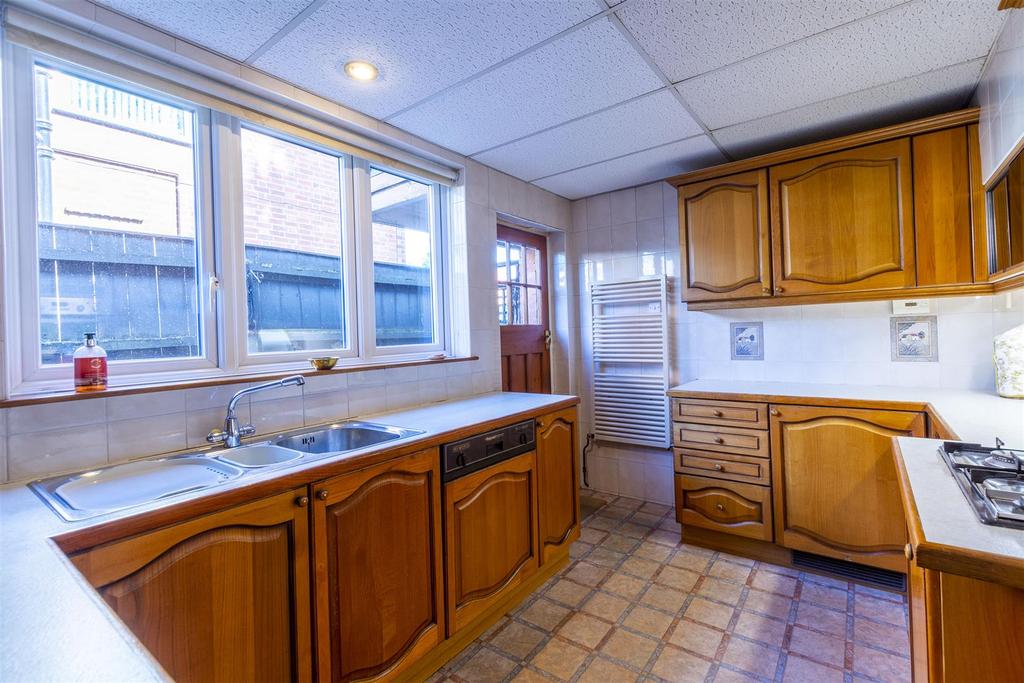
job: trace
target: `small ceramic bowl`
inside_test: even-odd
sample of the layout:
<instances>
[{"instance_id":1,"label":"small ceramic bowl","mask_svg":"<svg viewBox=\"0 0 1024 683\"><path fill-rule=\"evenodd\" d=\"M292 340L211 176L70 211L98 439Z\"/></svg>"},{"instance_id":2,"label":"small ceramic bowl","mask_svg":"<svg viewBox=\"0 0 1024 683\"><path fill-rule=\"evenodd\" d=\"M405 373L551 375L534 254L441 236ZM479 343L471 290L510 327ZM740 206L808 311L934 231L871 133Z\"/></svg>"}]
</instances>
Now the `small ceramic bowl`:
<instances>
[{"instance_id":1,"label":"small ceramic bowl","mask_svg":"<svg viewBox=\"0 0 1024 683\"><path fill-rule=\"evenodd\" d=\"M313 368L319 371L332 370L340 358L336 357L331 357L326 357L308 358L309 362Z\"/></svg>"}]
</instances>

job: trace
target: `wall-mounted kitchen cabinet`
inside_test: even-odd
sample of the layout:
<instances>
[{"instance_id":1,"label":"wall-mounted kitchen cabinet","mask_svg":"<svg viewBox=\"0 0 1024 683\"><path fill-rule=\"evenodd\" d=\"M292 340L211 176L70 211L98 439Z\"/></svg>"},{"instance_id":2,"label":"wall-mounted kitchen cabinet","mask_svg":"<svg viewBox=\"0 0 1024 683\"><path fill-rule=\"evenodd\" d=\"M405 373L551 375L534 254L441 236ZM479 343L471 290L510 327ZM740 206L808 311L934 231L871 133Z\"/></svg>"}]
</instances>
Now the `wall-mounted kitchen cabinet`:
<instances>
[{"instance_id":1,"label":"wall-mounted kitchen cabinet","mask_svg":"<svg viewBox=\"0 0 1024 683\"><path fill-rule=\"evenodd\" d=\"M679 191L681 260L685 277L681 299L695 309L989 293L1000 287L990 276L998 260L989 268L987 228L977 155L977 109L972 109L796 148L681 175L669 180ZM1003 192L1004 213L1009 217L1011 205ZM1011 248L1003 248L1009 262Z\"/></svg>"},{"instance_id":2,"label":"wall-mounted kitchen cabinet","mask_svg":"<svg viewBox=\"0 0 1024 683\"><path fill-rule=\"evenodd\" d=\"M896 289L913 287L915 283L915 252L910 140L904 138L773 166L769 169L774 294L781 296L842 292L866 289Z\"/></svg>"},{"instance_id":3,"label":"wall-mounted kitchen cabinet","mask_svg":"<svg viewBox=\"0 0 1024 683\"><path fill-rule=\"evenodd\" d=\"M768 216L768 196L767 171L762 169L682 186L679 191L681 243L684 250L682 257L686 301L708 301L767 296L771 295L771 279Z\"/></svg>"}]
</instances>

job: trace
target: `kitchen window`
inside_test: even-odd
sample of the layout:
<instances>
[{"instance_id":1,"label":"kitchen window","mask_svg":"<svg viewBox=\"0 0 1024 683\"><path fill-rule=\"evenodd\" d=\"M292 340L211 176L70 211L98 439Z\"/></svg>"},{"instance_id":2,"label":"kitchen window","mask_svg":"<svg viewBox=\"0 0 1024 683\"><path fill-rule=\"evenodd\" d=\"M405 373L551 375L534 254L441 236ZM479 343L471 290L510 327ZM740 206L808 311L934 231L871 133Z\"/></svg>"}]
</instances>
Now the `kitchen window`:
<instances>
[{"instance_id":1,"label":"kitchen window","mask_svg":"<svg viewBox=\"0 0 1024 683\"><path fill-rule=\"evenodd\" d=\"M69 387L71 355L86 332L94 332L108 353L112 385L167 381L303 367L310 356L339 355L343 363L360 364L381 357L420 357L445 350L447 318L442 286L446 187L340 151L325 137L287 125L278 130L268 118L256 123L8 46L5 138L18 144L4 146L7 250L6 294L11 386L17 393ZM19 172L34 167L34 176Z\"/></svg>"}]
</instances>

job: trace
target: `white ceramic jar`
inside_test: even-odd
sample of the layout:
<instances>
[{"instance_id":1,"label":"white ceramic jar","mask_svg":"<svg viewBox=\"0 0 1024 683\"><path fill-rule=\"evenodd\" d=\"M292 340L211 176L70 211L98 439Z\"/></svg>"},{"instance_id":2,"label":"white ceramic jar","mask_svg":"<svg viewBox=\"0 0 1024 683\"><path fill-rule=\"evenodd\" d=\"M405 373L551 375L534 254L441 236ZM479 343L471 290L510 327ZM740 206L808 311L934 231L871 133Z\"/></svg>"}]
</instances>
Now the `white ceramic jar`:
<instances>
[{"instance_id":1,"label":"white ceramic jar","mask_svg":"<svg viewBox=\"0 0 1024 683\"><path fill-rule=\"evenodd\" d=\"M994 357L997 393L1001 396L1009 398L1024 398L1024 325L1020 325L996 337L994 341Z\"/></svg>"}]
</instances>

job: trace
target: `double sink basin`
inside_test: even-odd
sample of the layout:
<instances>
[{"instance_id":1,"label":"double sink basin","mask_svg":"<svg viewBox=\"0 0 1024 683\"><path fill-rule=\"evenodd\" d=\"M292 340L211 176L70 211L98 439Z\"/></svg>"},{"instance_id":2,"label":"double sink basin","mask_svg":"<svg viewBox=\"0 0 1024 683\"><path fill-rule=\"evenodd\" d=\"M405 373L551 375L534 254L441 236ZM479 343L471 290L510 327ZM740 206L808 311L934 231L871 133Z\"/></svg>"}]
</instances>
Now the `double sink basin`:
<instances>
[{"instance_id":1,"label":"double sink basin","mask_svg":"<svg viewBox=\"0 0 1024 683\"><path fill-rule=\"evenodd\" d=\"M366 422L350 421L311 430L307 429L285 432L265 440L232 448L202 451L125 463L69 475L64 475L33 482L29 485L51 508L67 521L81 520L215 487L255 473L292 466L420 434L422 431Z\"/></svg>"}]
</instances>

